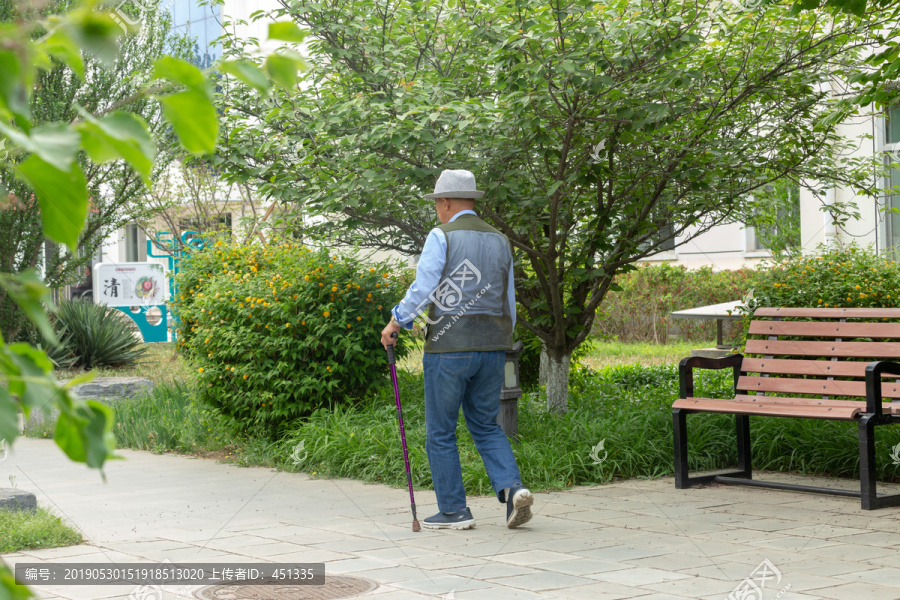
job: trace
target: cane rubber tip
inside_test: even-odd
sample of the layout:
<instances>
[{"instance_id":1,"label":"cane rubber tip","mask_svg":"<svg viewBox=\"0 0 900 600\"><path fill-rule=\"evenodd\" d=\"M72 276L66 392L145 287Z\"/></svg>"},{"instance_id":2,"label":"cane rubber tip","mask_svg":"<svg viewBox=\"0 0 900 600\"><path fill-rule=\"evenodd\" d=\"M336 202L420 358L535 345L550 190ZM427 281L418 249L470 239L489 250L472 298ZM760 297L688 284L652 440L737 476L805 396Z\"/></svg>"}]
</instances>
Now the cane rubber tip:
<instances>
[{"instance_id":1,"label":"cane rubber tip","mask_svg":"<svg viewBox=\"0 0 900 600\"><path fill-rule=\"evenodd\" d=\"M412 524L412 530L413 532L417 532L421 531L421 527L418 521L414 520Z\"/></svg>"}]
</instances>

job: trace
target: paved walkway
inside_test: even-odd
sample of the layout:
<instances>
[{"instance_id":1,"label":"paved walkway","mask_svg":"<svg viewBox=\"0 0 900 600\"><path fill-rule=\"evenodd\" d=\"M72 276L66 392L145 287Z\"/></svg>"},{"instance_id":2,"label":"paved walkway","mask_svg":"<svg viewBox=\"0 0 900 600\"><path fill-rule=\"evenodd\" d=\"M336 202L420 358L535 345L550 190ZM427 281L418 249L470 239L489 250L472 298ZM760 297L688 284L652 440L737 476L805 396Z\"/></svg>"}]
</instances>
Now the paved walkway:
<instances>
[{"instance_id":1,"label":"paved walkway","mask_svg":"<svg viewBox=\"0 0 900 600\"><path fill-rule=\"evenodd\" d=\"M16 487L37 493L39 503L72 522L89 542L78 547L23 552L2 557L10 565L19 561L88 562L325 562L327 575L351 574L374 580L379 586L366 597L395 600L434 598L505 600L562 598L604 600L638 598L642 600L725 599L755 572L754 583L765 580L764 599L896 600L900 597L900 508L861 512L858 500L727 486L677 491L671 478L536 494L533 522L515 531L504 528L505 509L493 498L471 498L477 529L412 533L406 490L345 480L321 480L259 468L244 468L181 456L119 451L127 460L110 462L105 485L97 472L69 462L50 440L19 439L8 459L0 464L0 488L13 475ZM128 598L134 587L36 587L42 597L77 599ZM417 492L420 519L436 511L432 492ZM190 597L182 591L164 588L166 599ZM758 595L734 596L748 600L759 600ZM768 574L757 569L765 560Z\"/></svg>"}]
</instances>

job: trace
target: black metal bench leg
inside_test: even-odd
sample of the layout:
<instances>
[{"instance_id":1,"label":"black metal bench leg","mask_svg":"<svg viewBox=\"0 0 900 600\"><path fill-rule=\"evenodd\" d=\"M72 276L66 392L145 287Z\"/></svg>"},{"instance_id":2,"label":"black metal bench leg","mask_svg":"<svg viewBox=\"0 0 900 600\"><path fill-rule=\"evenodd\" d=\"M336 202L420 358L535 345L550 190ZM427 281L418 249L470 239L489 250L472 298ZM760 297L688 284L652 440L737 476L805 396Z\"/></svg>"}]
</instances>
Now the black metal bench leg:
<instances>
[{"instance_id":1,"label":"black metal bench leg","mask_svg":"<svg viewBox=\"0 0 900 600\"><path fill-rule=\"evenodd\" d=\"M860 481L861 491L861 507L865 510L871 510L877 508L876 475L875 444L875 422L871 417L875 415L864 415L859 422Z\"/></svg>"},{"instance_id":2,"label":"black metal bench leg","mask_svg":"<svg viewBox=\"0 0 900 600\"><path fill-rule=\"evenodd\" d=\"M738 468L746 479L752 479L752 472L751 449L749 419L749 415L735 415L736 428L738 452Z\"/></svg>"},{"instance_id":3,"label":"black metal bench leg","mask_svg":"<svg viewBox=\"0 0 900 600\"><path fill-rule=\"evenodd\" d=\"M673 427L674 437L675 479L676 489L685 489L690 487L688 471L688 456L687 441L686 418L687 413L680 409L675 408L673 411Z\"/></svg>"}]
</instances>

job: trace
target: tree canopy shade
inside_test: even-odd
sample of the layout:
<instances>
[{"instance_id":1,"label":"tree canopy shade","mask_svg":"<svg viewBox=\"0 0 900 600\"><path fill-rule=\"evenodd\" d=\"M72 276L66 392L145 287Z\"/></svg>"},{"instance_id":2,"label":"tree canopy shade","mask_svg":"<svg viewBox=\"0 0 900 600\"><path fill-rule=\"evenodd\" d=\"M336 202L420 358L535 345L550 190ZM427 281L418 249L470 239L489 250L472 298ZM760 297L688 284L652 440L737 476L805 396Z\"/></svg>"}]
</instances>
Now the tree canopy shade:
<instances>
[{"instance_id":1,"label":"tree canopy shade","mask_svg":"<svg viewBox=\"0 0 900 600\"><path fill-rule=\"evenodd\" d=\"M227 86L221 98L228 116L224 129L229 141L217 160L229 177L257 181L263 193L302 206L303 211L330 217L321 227L342 242L416 254L435 223L432 203L423 199L443 168L470 168L486 193L475 208L510 238L515 250L519 323L543 341L549 360L548 405L559 410L566 405L569 355L589 335L600 301L614 285L613 276L678 239L683 243L749 210L745 196L778 180L788 180L820 190L837 183L866 190L872 179L869 167L846 157L849 144L834 132L852 108L837 98L832 86L857 74L861 53L871 47L881 24L876 11L864 17L821 11L790 13L790 7L775 5L750 13L728 2L625 0L610 3L582 0L449 1L365 0L359 2L282 0L282 12L309 31L310 71L299 86L264 97L251 87Z\"/></svg>"}]
</instances>

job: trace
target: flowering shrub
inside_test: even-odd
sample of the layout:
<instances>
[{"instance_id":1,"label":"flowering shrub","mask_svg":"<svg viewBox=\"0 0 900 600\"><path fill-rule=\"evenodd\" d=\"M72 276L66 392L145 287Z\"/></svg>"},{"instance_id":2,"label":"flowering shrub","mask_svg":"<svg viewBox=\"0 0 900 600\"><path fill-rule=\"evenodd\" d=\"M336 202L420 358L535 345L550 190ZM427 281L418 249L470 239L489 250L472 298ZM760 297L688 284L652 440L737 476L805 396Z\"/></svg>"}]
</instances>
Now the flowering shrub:
<instances>
[{"instance_id":1,"label":"flowering shrub","mask_svg":"<svg viewBox=\"0 0 900 600\"><path fill-rule=\"evenodd\" d=\"M294 243L274 244L267 247L230 245L219 242L187 259L176 280L179 291L171 306L180 319L179 346L196 366L202 399L245 425L261 425L274 434L286 422L310 414L313 410L360 398L374 383L388 381L385 351L379 343L381 330L390 318L390 310L400 292L386 263L367 265L354 256L341 257L323 250L318 252ZM400 357L405 353L401 344L397 352Z\"/></svg>"},{"instance_id":2,"label":"flowering shrub","mask_svg":"<svg viewBox=\"0 0 900 600\"><path fill-rule=\"evenodd\" d=\"M829 251L816 256L802 256L779 262L760 272L753 291L757 306L811 307L897 307L900 293L900 266L895 261L879 256L872 251L854 245L843 249Z\"/></svg>"},{"instance_id":3,"label":"flowering shrub","mask_svg":"<svg viewBox=\"0 0 900 600\"><path fill-rule=\"evenodd\" d=\"M751 269L727 270L715 272L708 266L693 270L663 263L658 265L646 265L632 271L616 276L615 282L621 290L610 291L601 303L593 331L595 335L614 338L624 342L644 342L667 343L670 328L677 328L680 340L704 342L716 339L716 324L714 320L705 321L684 319L672 320L670 312L742 299L754 286L755 271ZM733 339L740 331L741 324L725 322L725 341Z\"/></svg>"}]
</instances>

